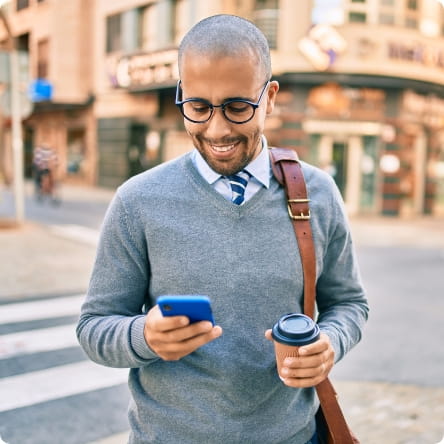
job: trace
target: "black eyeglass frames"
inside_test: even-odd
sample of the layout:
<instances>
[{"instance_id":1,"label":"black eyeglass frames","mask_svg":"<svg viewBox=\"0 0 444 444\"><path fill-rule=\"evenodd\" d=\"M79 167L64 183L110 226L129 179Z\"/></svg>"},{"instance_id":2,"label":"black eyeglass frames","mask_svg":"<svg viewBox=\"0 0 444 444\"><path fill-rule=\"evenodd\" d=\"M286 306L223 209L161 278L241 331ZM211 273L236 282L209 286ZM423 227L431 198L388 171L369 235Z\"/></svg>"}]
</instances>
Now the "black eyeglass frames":
<instances>
[{"instance_id":1,"label":"black eyeglass frames","mask_svg":"<svg viewBox=\"0 0 444 444\"><path fill-rule=\"evenodd\" d=\"M224 116L228 121L237 124L242 124L251 120L254 116L256 110L259 106L265 91L270 82L270 79L264 84L257 102L255 103L245 99L235 98L226 101L219 105L214 105L205 99L197 98L192 98L180 100L182 91L180 79L177 84L175 104L180 110L183 116L188 120L194 123L207 123L211 118L215 108L221 108Z\"/></svg>"}]
</instances>

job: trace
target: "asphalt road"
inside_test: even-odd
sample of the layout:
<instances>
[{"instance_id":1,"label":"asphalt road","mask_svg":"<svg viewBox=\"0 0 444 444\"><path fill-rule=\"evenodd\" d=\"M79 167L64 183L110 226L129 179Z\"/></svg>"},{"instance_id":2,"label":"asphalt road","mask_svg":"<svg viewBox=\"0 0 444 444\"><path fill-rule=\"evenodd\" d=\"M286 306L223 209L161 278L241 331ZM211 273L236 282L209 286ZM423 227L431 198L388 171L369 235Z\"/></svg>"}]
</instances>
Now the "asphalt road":
<instances>
[{"instance_id":1,"label":"asphalt road","mask_svg":"<svg viewBox=\"0 0 444 444\"><path fill-rule=\"evenodd\" d=\"M444 224L439 222L376 220L352 220L361 269L371 308L369 319L362 342L332 371L332 379L337 382L349 420L358 431L363 443L402 444L436 444L444 434L444 356L442 342L444 335L444 298ZM97 387L90 390L79 388L78 394L56 395L52 400L0 411L0 435L6 438L5 430L12 438L7 444L42 443L61 443L84 444L115 434L116 438L104 442L112 444L123 442L126 430L126 409L128 394L125 384L117 383L109 387ZM28 219L43 228L36 240L31 229L16 233L8 247L16 250L18 244L24 253L33 241L38 248L51 239L60 227L59 240L48 246L55 254L60 245L70 257L83 256L83 263L73 264L70 273L65 264L57 264L60 286L54 286L54 275L47 288L57 289L52 296L56 299L64 296L61 288L73 288L77 291L83 291L94 254L96 237L112 192L105 190L65 187L62 191L62 204L56 207L47 202L40 204L29 195L26 205ZM20 354L0 360L0 383L7 387L17 378L56 368L71 372L71 364L78 373L74 380L89 379L84 372L82 352L73 345L64 347L59 349ZM36 338L48 328L61 328L73 318L48 314L51 320L46 319L0 323L0 335L28 332ZM0 269L1 287L0 295L5 303L8 282L13 289L17 287L15 273L21 273L32 264L34 256L24 257L18 268L4 258ZM0 217L11 214L12 196L3 192L0 203ZM24 304L41 297L42 291L29 291L23 299ZM7 247L9 237L0 237L2 247ZM45 288L46 282L42 273L38 288ZM85 279L73 279L73 273Z\"/></svg>"},{"instance_id":2,"label":"asphalt road","mask_svg":"<svg viewBox=\"0 0 444 444\"><path fill-rule=\"evenodd\" d=\"M351 351L344 361L336 366L333 375L339 379L352 380L382 381L440 387L444 387L444 355L442 343L444 336L444 324L443 320L444 306L444 247L426 248L406 246L375 247L361 246L358 250L363 278L367 291L371 309L369 318L362 341L355 349Z\"/></svg>"}]
</instances>

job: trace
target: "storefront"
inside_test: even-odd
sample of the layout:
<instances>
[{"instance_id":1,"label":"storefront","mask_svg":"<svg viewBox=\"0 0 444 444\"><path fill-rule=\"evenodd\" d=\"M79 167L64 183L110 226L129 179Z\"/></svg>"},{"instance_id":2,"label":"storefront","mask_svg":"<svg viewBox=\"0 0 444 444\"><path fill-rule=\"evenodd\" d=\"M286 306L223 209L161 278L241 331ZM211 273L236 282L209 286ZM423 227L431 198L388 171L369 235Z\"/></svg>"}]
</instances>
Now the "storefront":
<instances>
[{"instance_id":1,"label":"storefront","mask_svg":"<svg viewBox=\"0 0 444 444\"><path fill-rule=\"evenodd\" d=\"M108 88L113 87L107 93L99 96L96 105L98 164L98 185L114 188L131 176L179 155L189 148L186 135L182 133L181 119L174 103L175 86L178 78L176 63L177 50L153 51L155 52L142 52L118 56L110 55L107 59L107 66L109 83Z\"/></svg>"},{"instance_id":2,"label":"storefront","mask_svg":"<svg viewBox=\"0 0 444 444\"><path fill-rule=\"evenodd\" d=\"M25 172L27 176L31 176L32 151L37 144L44 144L56 150L59 160L59 165L58 169L59 179L65 182L93 184L95 180L95 164L96 160L95 149L95 122L93 116L93 99L92 97L84 103L73 104L45 102L35 103L32 115L24 121Z\"/></svg>"},{"instance_id":3,"label":"storefront","mask_svg":"<svg viewBox=\"0 0 444 444\"><path fill-rule=\"evenodd\" d=\"M375 83L372 79L348 78L348 85L330 82L315 86L301 87L304 78L294 75L281 77L281 90L274 116L268 130L271 143L295 148L303 159L323 169L331 174L343 196L349 214L379 214L401 216L443 213L443 203L444 113L444 99L432 93L424 94L410 90L410 82L397 81L400 88L347 86L360 83L368 85Z\"/></svg>"}]
</instances>

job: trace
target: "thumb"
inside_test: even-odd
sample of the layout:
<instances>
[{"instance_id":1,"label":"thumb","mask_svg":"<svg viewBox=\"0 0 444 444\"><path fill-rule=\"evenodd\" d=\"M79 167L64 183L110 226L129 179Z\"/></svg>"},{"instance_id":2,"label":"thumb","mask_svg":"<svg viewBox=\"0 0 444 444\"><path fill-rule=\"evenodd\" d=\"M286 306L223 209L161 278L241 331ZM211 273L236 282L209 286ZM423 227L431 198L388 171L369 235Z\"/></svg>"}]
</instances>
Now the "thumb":
<instances>
[{"instance_id":1,"label":"thumb","mask_svg":"<svg viewBox=\"0 0 444 444\"><path fill-rule=\"evenodd\" d=\"M272 331L273 330L269 329L265 331L265 338L271 341L273 340L272 337L271 333Z\"/></svg>"}]
</instances>

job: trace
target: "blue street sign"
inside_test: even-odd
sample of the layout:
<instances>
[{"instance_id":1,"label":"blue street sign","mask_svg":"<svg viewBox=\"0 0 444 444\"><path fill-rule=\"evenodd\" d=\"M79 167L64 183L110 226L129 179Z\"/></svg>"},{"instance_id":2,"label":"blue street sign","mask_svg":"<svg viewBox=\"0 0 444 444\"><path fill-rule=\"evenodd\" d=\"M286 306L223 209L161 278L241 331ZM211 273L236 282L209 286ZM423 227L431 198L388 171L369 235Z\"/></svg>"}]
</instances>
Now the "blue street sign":
<instances>
[{"instance_id":1,"label":"blue street sign","mask_svg":"<svg viewBox=\"0 0 444 444\"><path fill-rule=\"evenodd\" d=\"M48 81L44 79L37 79L32 81L29 88L29 96L31 101L34 102L48 101L52 99L53 89L53 85Z\"/></svg>"}]
</instances>

